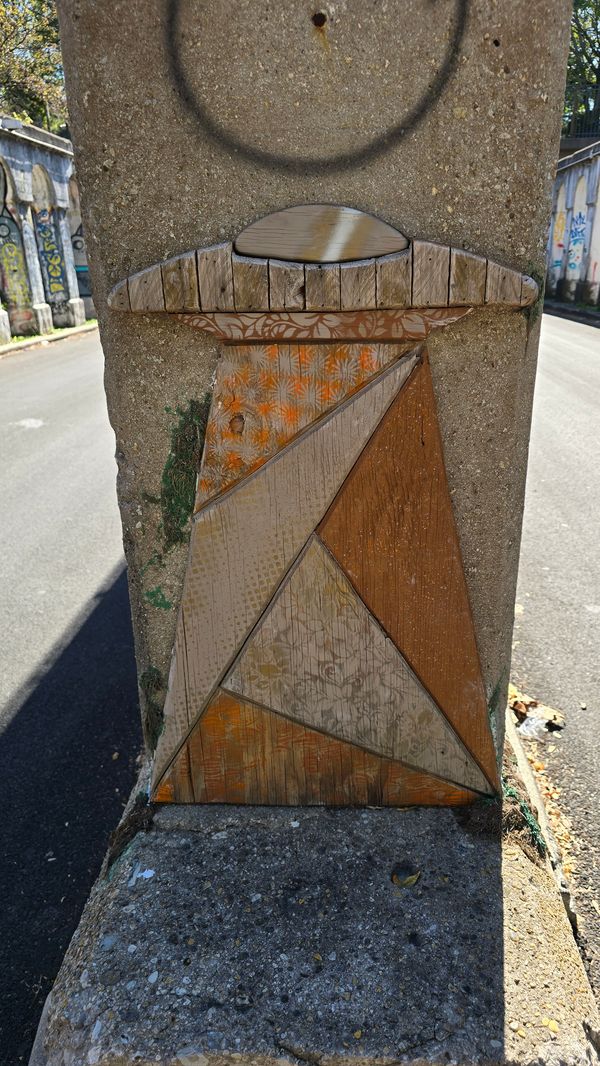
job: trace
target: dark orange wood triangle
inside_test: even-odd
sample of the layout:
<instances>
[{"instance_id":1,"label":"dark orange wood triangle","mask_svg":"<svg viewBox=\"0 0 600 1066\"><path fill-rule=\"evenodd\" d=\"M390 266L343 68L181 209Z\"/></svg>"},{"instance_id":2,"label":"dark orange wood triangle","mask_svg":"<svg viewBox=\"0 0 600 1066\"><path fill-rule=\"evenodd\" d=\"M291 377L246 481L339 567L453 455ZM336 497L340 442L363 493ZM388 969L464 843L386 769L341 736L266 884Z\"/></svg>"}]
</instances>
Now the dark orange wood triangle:
<instances>
[{"instance_id":1,"label":"dark orange wood triangle","mask_svg":"<svg viewBox=\"0 0 600 1066\"><path fill-rule=\"evenodd\" d=\"M317 805L357 806L458 805L470 803L477 798L476 794L391 760L372 755L359 748L288 720L277 714L219 690L194 728L155 791L153 798L156 802Z\"/></svg>"},{"instance_id":2,"label":"dark orange wood triangle","mask_svg":"<svg viewBox=\"0 0 600 1066\"><path fill-rule=\"evenodd\" d=\"M499 779L470 607L445 471L429 364L426 357L397 396L345 482L318 529L319 536L347 574L358 594L382 625L495 787Z\"/></svg>"}]
</instances>

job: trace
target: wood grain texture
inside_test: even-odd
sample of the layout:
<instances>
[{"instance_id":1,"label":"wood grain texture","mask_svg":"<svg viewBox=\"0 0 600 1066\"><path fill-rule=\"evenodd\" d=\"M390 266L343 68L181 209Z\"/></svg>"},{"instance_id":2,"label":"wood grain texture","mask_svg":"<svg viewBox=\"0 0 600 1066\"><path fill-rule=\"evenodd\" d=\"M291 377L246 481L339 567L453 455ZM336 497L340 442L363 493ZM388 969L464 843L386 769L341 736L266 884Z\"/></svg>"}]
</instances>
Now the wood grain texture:
<instances>
[{"instance_id":1,"label":"wood grain texture","mask_svg":"<svg viewBox=\"0 0 600 1066\"><path fill-rule=\"evenodd\" d=\"M488 263L485 300L486 304L506 304L520 307L522 280L522 275L518 272L503 267L489 259Z\"/></svg>"},{"instance_id":2,"label":"wood grain texture","mask_svg":"<svg viewBox=\"0 0 600 1066\"><path fill-rule=\"evenodd\" d=\"M133 275L129 279L129 298L132 311L143 312L150 312L165 311L165 306L160 265L156 265Z\"/></svg>"},{"instance_id":3,"label":"wood grain texture","mask_svg":"<svg viewBox=\"0 0 600 1066\"><path fill-rule=\"evenodd\" d=\"M436 805L454 806L472 802L476 797L474 793L328 737L219 690L152 796L155 802L279 805L384 806Z\"/></svg>"},{"instance_id":4,"label":"wood grain texture","mask_svg":"<svg viewBox=\"0 0 600 1066\"><path fill-rule=\"evenodd\" d=\"M449 305L482 305L485 300L487 265L486 259L463 250L452 248L450 262L450 278Z\"/></svg>"},{"instance_id":5,"label":"wood grain texture","mask_svg":"<svg viewBox=\"0 0 600 1066\"><path fill-rule=\"evenodd\" d=\"M193 328L205 330L229 341L262 341L311 340L324 341L330 339L347 340L424 340L431 330L443 327L458 320L470 312L469 307L399 310L401 309L327 312L314 313L294 312L190 314L178 315L179 319Z\"/></svg>"},{"instance_id":6,"label":"wood grain texture","mask_svg":"<svg viewBox=\"0 0 600 1066\"><path fill-rule=\"evenodd\" d=\"M414 343L396 344L369 342L352 344L336 343L226 345L219 359L197 485L195 510L248 475L315 421L361 388L386 366L407 352Z\"/></svg>"},{"instance_id":7,"label":"wood grain texture","mask_svg":"<svg viewBox=\"0 0 600 1066\"><path fill-rule=\"evenodd\" d=\"M412 266L412 249L410 248L402 252L375 260L376 268L377 308L409 308L411 304Z\"/></svg>"},{"instance_id":8,"label":"wood grain texture","mask_svg":"<svg viewBox=\"0 0 600 1066\"><path fill-rule=\"evenodd\" d=\"M539 293L539 286L533 279L527 275L522 275L521 292L521 297L520 302L521 306L530 306L537 300Z\"/></svg>"},{"instance_id":9,"label":"wood grain texture","mask_svg":"<svg viewBox=\"0 0 600 1066\"><path fill-rule=\"evenodd\" d=\"M334 310L340 308L340 264L322 265L306 265L305 269L305 304L307 311Z\"/></svg>"},{"instance_id":10,"label":"wood grain texture","mask_svg":"<svg viewBox=\"0 0 600 1066\"><path fill-rule=\"evenodd\" d=\"M376 285L375 260L371 259L346 264L342 263L340 267L340 306L342 310L352 310L371 309L376 307Z\"/></svg>"},{"instance_id":11,"label":"wood grain texture","mask_svg":"<svg viewBox=\"0 0 600 1066\"><path fill-rule=\"evenodd\" d=\"M345 740L376 755L389 757L476 791L490 792L484 775L461 744L436 705L411 672L396 647L373 618L327 550L313 536L296 566L292 569L223 683L223 689L341 740Z\"/></svg>"},{"instance_id":12,"label":"wood grain texture","mask_svg":"<svg viewBox=\"0 0 600 1066\"><path fill-rule=\"evenodd\" d=\"M166 312L191 312L200 310L200 306L196 259L196 254L192 251L178 256L164 262L161 267Z\"/></svg>"},{"instance_id":13,"label":"wood grain texture","mask_svg":"<svg viewBox=\"0 0 600 1066\"><path fill-rule=\"evenodd\" d=\"M131 311L128 287L128 278L117 283L110 292L107 299L108 306L111 310L122 311Z\"/></svg>"},{"instance_id":14,"label":"wood grain texture","mask_svg":"<svg viewBox=\"0 0 600 1066\"><path fill-rule=\"evenodd\" d=\"M271 310L303 310L305 306L305 285L304 264L280 261L270 259L269 264L269 304Z\"/></svg>"},{"instance_id":15,"label":"wood grain texture","mask_svg":"<svg viewBox=\"0 0 600 1066\"><path fill-rule=\"evenodd\" d=\"M413 257L412 307L445 307L448 303L450 264L450 246L436 244L431 242L415 240L412 247Z\"/></svg>"},{"instance_id":16,"label":"wood grain texture","mask_svg":"<svg viewBox=\"0 0 600 1066\"><path fill-rule=\"evenodd\" d=\"M269 310L269 271L267 259L250 258L237 255L233 253L231 257L233 275L234 301L237 311Z\"/></svg>"},{"instance_id":17,"label":"wood grain texture","mask_svg":"<svg viewBox=\"0 0 600 1066\"><path fill-rule=\"evenodd\" d=\"M497 786L496 758L489 725L486 702L462 562L445 473L429 365L425 363L416 370L369 443L317 532L349 577L355 589L384 628L486 774L492 785Z\"/></svg>"},{"instance_id":18,"label":"wood grain texture","mask_svg":"<svg viewBox=\"0 0 600 1066\"><path fill-rule=\"evenodd\" d=\"M197 265L201 308L205 311L235 311L232 266L231 261L232 247L230 243L223 243L197 252Z\"/></svg>"},{"instance_id":19,"label":"wood grain texture","mask_svg":"<svg viewBox=\"0 0 600 1066\"><path fill-rule=\"evenodd\" d=\"M278 211L260 219L248 226L237 238L235 244L238 253L248 256L258 256L307 262L337 262L370 258L402 250L409 243L402 234L377 217L340 205L304 204Z\"/></svg>"},{"instance_id":20,"label":"wood grain texture","mask_svg":"<svg viewBox=\"0 0 600 1066\"><path fill-rule=\"evenodd\" d=\"M395 395L420 357L410 354L387 369L370 384L237 485L200 511L193 520L188 559L164 711L165 724L156 749L154 782L159 779L204 708L208 700L324 512Z\"/></svg>"}]
</instances>

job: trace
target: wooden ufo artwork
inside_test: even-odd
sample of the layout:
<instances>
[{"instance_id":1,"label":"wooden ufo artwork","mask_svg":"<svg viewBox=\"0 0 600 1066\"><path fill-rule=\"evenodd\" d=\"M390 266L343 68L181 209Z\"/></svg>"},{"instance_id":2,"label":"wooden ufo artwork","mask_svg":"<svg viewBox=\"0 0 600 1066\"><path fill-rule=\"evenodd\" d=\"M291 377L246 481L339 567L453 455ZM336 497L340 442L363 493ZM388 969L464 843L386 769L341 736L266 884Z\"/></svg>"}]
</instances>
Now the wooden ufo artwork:
<instances>
[{"instance_id":1,"label":"wooden ufo artwork","mask_svg":"<svg viewBox=\"0 0 600 1066\"><path fill-rule=\"evenodd\" d=\"M250 225L235 241L183 254L130 276L112 289L108 305L120 312L163 312L220 338L222 345L198 478L189 552L161 732L154 759L152 795L156 802L363 805L462 804L497 791L498 773L472 617L447 482L425 341L430 332L458 321L477 305L499 305L522 310L538 298L534 279L470 252L422 240L411 241L379 219L345 207L308 205L277 212Z\"/></svg>"}]
</instances>

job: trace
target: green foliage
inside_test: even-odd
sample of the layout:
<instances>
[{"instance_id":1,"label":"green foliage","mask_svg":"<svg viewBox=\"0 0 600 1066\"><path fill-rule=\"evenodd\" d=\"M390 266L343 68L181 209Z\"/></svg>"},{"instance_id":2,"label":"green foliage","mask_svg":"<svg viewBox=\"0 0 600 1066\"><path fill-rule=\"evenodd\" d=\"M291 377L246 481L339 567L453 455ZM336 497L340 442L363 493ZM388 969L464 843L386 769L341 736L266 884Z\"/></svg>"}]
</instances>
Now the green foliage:
<instances>
[{"instance_id":1,"label":"green foliage","mask_svg":"<svg viewBox=\"0 0 600 1066\"><path fill-rule=\"evenodd\" d=\"M66 122L67 114L58 23L54 0L3 0L0 4L0 110L10 114L26 123L32 123L56 131Z\"/></svg>"},{"instance_id":2,"label":"green foliage","mask_svg":"<svg viewBox=\"0 0 600 1066\"><path fill-rule=\"evenodd\" d=\"M571 39L568 63L564 118L564 133L574 135L587 132L600 134L600 0L574 0L571 27Z\"/></svg>"}]
</instances>

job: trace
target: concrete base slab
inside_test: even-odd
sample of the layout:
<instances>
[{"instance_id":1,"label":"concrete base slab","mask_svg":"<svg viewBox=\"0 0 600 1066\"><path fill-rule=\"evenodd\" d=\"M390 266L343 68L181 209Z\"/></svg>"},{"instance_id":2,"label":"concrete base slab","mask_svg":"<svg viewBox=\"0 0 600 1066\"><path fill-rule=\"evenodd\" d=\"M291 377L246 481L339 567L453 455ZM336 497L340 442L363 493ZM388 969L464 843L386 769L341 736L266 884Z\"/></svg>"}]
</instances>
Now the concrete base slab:
<instances>
[{"instance_id":1,"label":"concrete base slab","mask_svg":"<svg viewBox=\"0 0 600 1066\"><path fill-rule=\"evenodd\" d=\"M52 992L35 1054L35 1066L215 1065L233 1060L267 1064L288 1060L322 1064L342 1060L378 1062L580 1066L597 1062L598 1014L552 874L515 835L501 836L496 802L461 810L351 810L207 807L163 807L130 841L127 819L120 833L125 849L98 881Z\"/></svg>"},{"instance_id":2,"label":"concrete base slab","mask_svg":"<svg viewBox=\"0 0 600 1066\"><path fill-rule=\"evenodd\" d=\"M54 326L51 308L46 302L32 305L32 309L35 317L37 328L37 333L42 334L50 332Z\"/></svg>"},{"instance_id":3,"label":"concrete base slab","mask_svg":"<svg viewBox=\"0 0 600 1066\"><path fill-rule=\"evenodd\" d=\"M10 342L11 336L11 328L8 313L4 310L0 308L0 343L6 343Z\"/></svg>"}]
</instances>

